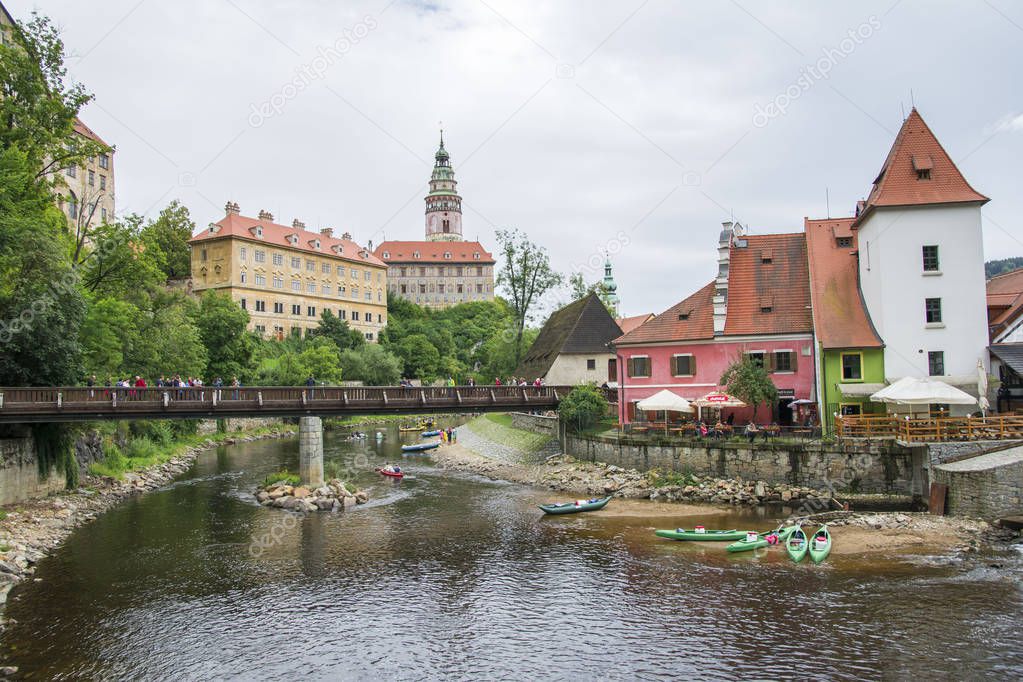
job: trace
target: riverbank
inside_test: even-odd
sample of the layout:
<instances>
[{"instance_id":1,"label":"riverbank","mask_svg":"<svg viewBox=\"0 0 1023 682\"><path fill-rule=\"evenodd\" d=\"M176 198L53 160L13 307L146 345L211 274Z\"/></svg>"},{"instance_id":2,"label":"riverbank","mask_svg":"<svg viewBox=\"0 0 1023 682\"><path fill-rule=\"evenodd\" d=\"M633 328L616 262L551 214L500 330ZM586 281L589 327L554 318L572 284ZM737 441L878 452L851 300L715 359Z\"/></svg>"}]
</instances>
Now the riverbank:
<instances>
[{"instance_id":1,"label":"riverbank","mask_svg":"<svg viewBox=\"0 0 1023 682\"><path fill-rule=\"evenodd\" d=\"M37 499L14 504L0 510L0 610L14 584L32 576L35 564L54 550L76 528L94 519L100 514L123 500L163 486L189 469L199 454L222 445L294 436L294 426L279 424L253 433L241 432L213 434L198 442L189 441L183 444L180 451L149 467L135 471L122 472L119 477L84 474L78 488Z\"/></svg>"}]
</instances>

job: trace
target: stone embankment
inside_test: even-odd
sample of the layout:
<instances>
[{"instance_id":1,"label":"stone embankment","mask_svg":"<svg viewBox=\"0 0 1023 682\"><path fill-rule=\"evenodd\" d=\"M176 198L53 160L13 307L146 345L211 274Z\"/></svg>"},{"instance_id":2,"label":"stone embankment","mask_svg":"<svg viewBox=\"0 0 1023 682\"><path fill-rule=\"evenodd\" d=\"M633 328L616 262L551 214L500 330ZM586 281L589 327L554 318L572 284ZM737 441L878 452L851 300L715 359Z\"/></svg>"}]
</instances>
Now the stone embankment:
<instances>
[{"instance_id":1,"label":"stone embankment","mask_svg":"<svg viewBox=\"0 0 1023 682\"><path fill-rule=\"evenodd\" d=\"M348 485L339 479L332 479L324 485L316 488L289 485L285 482L276 482L257 491L255 495L260 505L305 513L319 511L338 511L368 502L369 494L362 490L349 489Z\"/></svg>"},{"instance_id":2,"label":"stone embankment","mask_svg":"<svg viewBox=\"0 0 1023 682\"><path fill-rule=\"evenodd\" d=\"M27 501L7 509L0 523L0 609L5 602L10 589L20 581L31 576L37 563L59 545L75 528L88 522L123 500L161 487L188 470L201 453L221 445L292 436L294 432L282 427L281 430L255 435L233 437L220 441L208 439L165 462L143 471L126 473L122 480L84 475L79 488L39 499Z\"/></svg>"}]
</instances>

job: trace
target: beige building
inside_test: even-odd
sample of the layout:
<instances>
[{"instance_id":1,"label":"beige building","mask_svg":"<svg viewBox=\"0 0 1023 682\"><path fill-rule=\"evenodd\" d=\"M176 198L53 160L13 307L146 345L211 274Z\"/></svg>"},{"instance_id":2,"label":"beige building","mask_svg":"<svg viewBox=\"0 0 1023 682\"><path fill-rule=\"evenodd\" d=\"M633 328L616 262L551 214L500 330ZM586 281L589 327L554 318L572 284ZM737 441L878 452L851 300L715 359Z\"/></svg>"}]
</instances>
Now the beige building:
<instances>
[{"instance_id":1,"label":"beige building","mask_svg":"<svg viewBox=\"0 0 1023 682\"><path fill-rule=\"evenodd\" d=\"M376 341L387 320L387 266L365 248L356 244L348 233L335 237L332 230L308 231L302 222L295 220L290 227L274 223L272 214L261 210L257 218L242 216L237 203L227 202L225 217L193 237L190 242L193 289L197 294L210 289L223 291L249 312L251 330L281 340L286 335L303 335L304 331L318 326L322 311L328 310L364 335L368 341Z\"/></svg>"},{"instance_id":2,"label":"beige building","mask_svg":"<svg viewBox=\"0 0 1023 682\"><path fill-rule=\"evenodd\" d=\"M442 136L430 182L430 190L425 198L425 241L385 241L374 250L375 255L388 265L388 276L390 291L418 304L433 307L443 307L471 301L492 301L494 297L494 257L477 241L465 241L462 232L461 196L457 195L457 183Z\"/></svg>"}]
</instances>

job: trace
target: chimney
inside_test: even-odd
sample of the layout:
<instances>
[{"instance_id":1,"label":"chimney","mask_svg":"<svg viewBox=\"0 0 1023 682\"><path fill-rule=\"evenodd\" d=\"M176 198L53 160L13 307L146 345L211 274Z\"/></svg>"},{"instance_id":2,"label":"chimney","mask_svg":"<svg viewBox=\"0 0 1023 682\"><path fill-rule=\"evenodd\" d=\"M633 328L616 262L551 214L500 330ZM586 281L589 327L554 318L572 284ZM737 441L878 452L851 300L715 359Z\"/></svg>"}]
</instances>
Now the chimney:
<instances>
[{"instance_id":1,"label":"chimney","mask_svg":"<svg viewBox=\"0 0 1023 682\"><path fill-rule=\"evenodd\" d=\"M320 229L320 233L321 235L329 238L333 238L333 229L328 227L329 228L324 228Z\"/></svg>"},{"instance_id":2,"label":"chimney","mask_svg":"<svg viewBox=\"0 0 1023 682\"><path fill-rule=\"evenodd\" d=\"M240 214L240 208L238 204L229 200L225 205L225 212L228 216L232 214L236 215Z\"/></svg>"},{"instance_id":3,"label":"chimney","mask_svg":"<svg viewBox=\"0 0 1023 682\"><path fill-rule=\"evenodd\" d=\"M341 237L343 240L350 241L352 240L352 235L348 232L344 232Z\"/></svg>"},{"instance_id":4,"label":"chimney","mask_svg":"<svg viewBox=\"0 0 1023 682\"><path fill-rule=\"evenodd\" d=\"M367 251L372 252L373 250L373 244L372 240L369 240L368 243L367 247Z\"/></svg>"},{"instance_id":5,"label":"chimney","mask_svg":"<svg viewBox=\"0 0 1023 682\"><path fill-rule=\"evenodd\" d=\"M268 222L273 222L274 218L273 214L265 210L261 209L258 215L258 220Z\"/></svg>"},{"instance_id":6,"label":"chimney","mask_svg":"<svg viewBox=\"0 0 1023 682\"><path fill-rule=\"evenodd\" d=\"M726 319L727 307L730 249L734 233L735 222L725 220L722 224L722 229L719 235L718 256L718 273L715 283L715 289L713 297L713 329L716 336L724 333Z\"/></svg>"},{"instance_id":7,"label":"chimney","mask_svg":"<svg viewBox=\"0 0 1023 682\"><path fill-rule=\"evenodd\" d=\"M296 229L304 230L306 226L305 227L305 223L297 219L294 219L292 223L292 227Z\"/></svg>"}]
</instances>

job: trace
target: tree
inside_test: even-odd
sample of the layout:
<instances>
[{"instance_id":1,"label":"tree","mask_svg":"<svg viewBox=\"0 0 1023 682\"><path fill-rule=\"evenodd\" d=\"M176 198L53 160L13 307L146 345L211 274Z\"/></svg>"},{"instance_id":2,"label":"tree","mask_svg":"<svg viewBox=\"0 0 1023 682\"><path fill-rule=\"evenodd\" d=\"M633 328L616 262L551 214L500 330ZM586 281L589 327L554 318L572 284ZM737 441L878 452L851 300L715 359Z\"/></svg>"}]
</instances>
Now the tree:
<instances>
[{"instance_id":1,"label":"tree","mask_svg":"<svg viewBox=\"0 0 1023 682\"><path fill-rule=\"evenodd\" d=\"M307 338L316 338L321 337L330 339L339 350L345 350L359 347L365 344L365 339L362 333L357 330L351 329L346 321L339 319L330 309L324 309L317 327L307 331Z\"/></svg>"},{"instance_id":2,"label":"tree","mask_svg":"<svg viewBox=\"0 0 1023 682\"><path fill-rule=\"evenodd\" d=\"M603 393L594 386L588 384L575 387L560 403L558 411L560 419L567 425L577 432L593 427L600 419L608 414L608 402Z\"/></svg>"},{"instance_id":3,"label":"tree","mask_svg":"<svg viewBox=\"0 0 1023 682\"><path fill-rule=\"evenodd\" d=\"M137 307L127 302L113 298L104 298L90 305L81 329L81 341L86 374L95 374L100 381L121 375L126 355L131 355L131 349L138 335L138 319L141 313Z\"/></svg>"},{"instance_id":4,"label":"tree","mask_svg":"<svg viewBox=\"0 0 1023 682\"><path fill-rule=\"evenodd\" d=\"M766 402L773 404L777 399L777 389L771 380L769 375L761 363L754 359L751 355L742 353L726 369L720 379L720 384L731 394L754 408L753 417L755 421L759 405Z\"/></svg>"},{"instance_id":5,"label":"tree","mask_svg":"<svg viewBox=\"0 0 1023 682\"><path fill-rule=\"evenodd\" d=\"M294 383L305 383L306 378L311 377L320 383L336 385L342 380L342 372L338 348L330 339L323 337L314 340L298 356L298 367L302 381Z\"/></svg>"},{"instance_id":6,"label":"tree","mask_svg":"<svg viewBox=\"0 0 1023 682\"><path fill-rule=\"evenodd\" d=\"M497 279L498 285L503 287L508 294L510 304L514 313L516 332L514 348L514 366L518 365L523 352L522 340L525 327L530 318L534 304L549 291L562 283L563 277L552 269L546 249L531 242L525 234L518 230L497 230L497 236L504 263Z\"/></svg>"},{"instance_id":7,"label":"tree","mask_svg":"<svg viewBox=\"0 0 1023 682\"><path fill-rule=\"evenodd\" d=\"M397 384L401 376L402 366L400 360L391 353L376 344L366 344L359 348L346 350L341 353L341 370L347 380L360 381L369 386L385 386Z\"/></svg>"},{"instance_id":8,"label":"tree","mask_svg":"<svg viewBox=\"0 0 1023 682\"><path fill-rule=\"evenodd\" d=\"M143 298L149 295L164 283L163 254L158 248L148 249L141 236L141 216L129 215L122 221L99 226L94 232L92 245L82 256L78 263L82 284L86 291L97 297L119 297L141 304Z\"/></svg>"},{"instance_id":9,"label":"tree","mask_svg":"<svg viewBox=\"0 0 1023 682\"><path fill-rule=\"evenodd\" d=\"M253 340L246 330L249 320L249 314L227 295L212 291L208 291L202 297L196 323L208 356L206 374L208 379L222 378L228 384L232 377L244 375L250 367L254 344Z\"/></svg>"},{"instance_id":10,"label":"tree","mask_svg":"<svg viewBox=\"0 0 1023 682\"><path fill-rule=\"evenodd\" d=\"M191 263L188 243L196 227L186 207L174 200L151 222L142 230L141 235L144 243L148 249L156 248L162 255L162 269L167 280L188 277L191 272Z\"/></svg>"},{"instance_id":11,"label":"tree","mask_svg":"<svg viewBox=\"0 0 1023 682\"><path fill-rule=\"evenodd\" d=\"M617 312L611 304L607 292L604 287L602 279L587 285L581 272L576 272L570 276L568 282L570 289L572 300L576 301L587 296L592 293L596 293L613 318L617 316Z\"/></svg>"},{"instance_id":12,"label":"tree","mask_svg":"<svg viewBox=\"0 0 1023 682\"><path fill-rule=\"evenodd\" d=\"M428 380L436 378L440 362L440 354L425 335L415 334L404 339L396 348L396 353L403 363L404 373L407 377Z\"/></svg>"},{"instance_id":13,"label":"tree","mask_svg":"<svg viewBox=\"0 0 1023 682\"><path fill-rule=\"evenodd\" d=\"M137 340L126 359L122 373L129 376L136 374L151 378L179 374L185 377L201 377L206 370L208 362L208 348L194 320L199 316L199 309L192 300L179 292L162 291L147 300L145 308L141 310L137 332Z\"/></svg>"}]
</instances>

